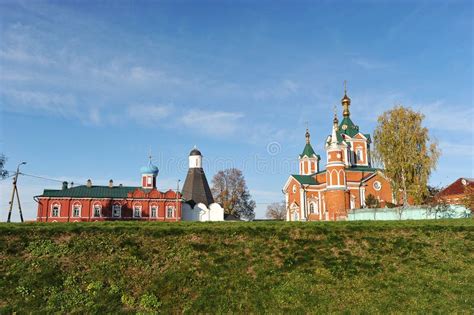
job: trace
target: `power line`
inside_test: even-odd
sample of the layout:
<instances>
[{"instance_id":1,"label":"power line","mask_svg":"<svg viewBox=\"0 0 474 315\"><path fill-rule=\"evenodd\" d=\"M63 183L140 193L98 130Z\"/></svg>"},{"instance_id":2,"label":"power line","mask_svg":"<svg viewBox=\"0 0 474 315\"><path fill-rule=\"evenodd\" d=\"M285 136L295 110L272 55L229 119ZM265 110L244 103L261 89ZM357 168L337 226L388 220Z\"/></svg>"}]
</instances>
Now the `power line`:
<instances>
[{"instance_id":1,"label":"power line","mask_svg":"<svg viewBox=\"0 0 474 315\"><path fill-rule=\"evenodd\" d=\"M5 180L14 176L15 176L15 173L12 174L0 179L0 181Z\"/></svg>"},{"instance_id":2,"label":"power line","mask_svg":"<svg viewBox=\"0 0 474 315\"><path fill-rule=\"evenodd\" d=\"M30 174L28 174L20 172L19 174L22 175L36 178L46 180L58 182L63 183L61 182L65 182L62 180L54 179L41 176Z\"/></svg>"}]
</instances>

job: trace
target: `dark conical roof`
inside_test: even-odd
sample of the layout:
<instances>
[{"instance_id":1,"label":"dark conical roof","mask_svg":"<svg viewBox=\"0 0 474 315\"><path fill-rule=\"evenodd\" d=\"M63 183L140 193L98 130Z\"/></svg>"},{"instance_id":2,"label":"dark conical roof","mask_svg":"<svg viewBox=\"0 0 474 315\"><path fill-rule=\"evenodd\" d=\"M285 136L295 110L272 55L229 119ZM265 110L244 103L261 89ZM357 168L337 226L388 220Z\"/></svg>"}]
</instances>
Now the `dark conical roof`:
<instances>
[{"instance_id":1,"label":"dark conical roof","mask_svg":"<svg viewBox=\"0 0 474 315\"><path fill-rule=\"evenodd\" d=\"M198 203L202 203L208 206L214 202L214 200L209 186L203 168L189 168L185 182L183 187L182 194L185 201L193 206Z\"/></svg>"},{"instance_id":2,"label":"dark conical roof","mask_svg":"<svg viewBox=\"0 0 474 315\"><path fill-rule=\"evenodd\" d=\"M195 156L199 155L200 156L202 155L200 151L195 147L194 147L192 151L191 151L189 155L191 156Z\"/></svg>"}]
</instances>

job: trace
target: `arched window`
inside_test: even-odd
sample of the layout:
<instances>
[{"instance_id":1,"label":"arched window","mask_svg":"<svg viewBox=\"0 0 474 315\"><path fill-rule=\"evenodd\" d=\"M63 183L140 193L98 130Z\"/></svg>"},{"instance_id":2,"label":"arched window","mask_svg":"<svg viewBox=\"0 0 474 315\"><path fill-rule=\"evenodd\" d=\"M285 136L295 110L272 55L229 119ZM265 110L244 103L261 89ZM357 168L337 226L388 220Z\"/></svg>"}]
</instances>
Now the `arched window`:
<instances>
[{"instance_id":1,"label":"arched window","mask_svg":"<svg viewBox=\"0 0 474 315\"><path fill-rule=\"evenodd\" d=\"M175 217L174 208L175 207L169 206L167 208L167 212L166 214L167 218L173 218Z\"/></svg>"},{"instance_id":2,"label":"arched window","mask_svg":"<svg viewBox=\"0 0 474 315\"><path fill-rule=\"evenodd\" d=\"M96 203L95 205L94 203L93 210L93 216L95 217L99 217L101 216L101 212L102 206L100 203Z\"/></svg>"},{"instance_id":3,"label":"arched window","mask_svg":"<svg viewBox=\"0 0 474 315\"><path fill-rule=\"evenodd\" d=\"M156 205L151 205L150 210L150 217L156 218L158 214L158 206Z\"/></svg>"},{"instance_id":4,"label":"arched window","mask_svg":"<svg viewBox=\"0 0 474 315\"><path fill-rule=\"evenodd\" d=\"M136 218L140 218L141 216L141 212L142 208L141 204L135 204L133 207L133 217Z\"/></svg>"},{"instance_id":5,"label":"arched window","mask_svg":"<svg viewBox=\"0 0 474 315\"><path fill-rule=\"evenodd\" d=\"M80 217L81 207L82 207L80 203L79 202L75 202L72 207L72 217Z\"/></svg>"},{"instance_id":6,"label":"arched window","mask_svg":"<svg viewBox=\"0 0 474 315\"><path fill-rule=\"evenodd\" d=\"M336 170L332 170L330 173L331 181L330 185L337 186L335 185L340 185L338 175L338 171Z\"/></svg>"},{"instance_id":7,"label":"arched window","mask_svg":"<svg viewBox=\"0 0 474 315\"><path fill-rule=\"evenodd\" d=\"M122 208L120 204L119 203L115 203L112 208L112 216L116 218L117 218L121 217L121 208Z\"/></svg>"},{"instance_id":8,"label":"arched window","mask_svg":"<svg viewBox=\"0 0 474 315\"><path fill-rule=\"evenodd\" d=\"M356 153L357 158L357 162L363 162L363 155L362 150L359 146L359 148L357 148Z\"/></svg>"},{"instance_id":9,"label":"arched window","mask_svg":"<svg viewBox=\"0 0 474 315\"><path fill-rule=\"evenodd\" d=\"M319 212L319 199L317 198L315 202L315 213L318 214L319 214L320 210Z\"/></svg>"},{"instance_id":10,"label":"arched window","mask_svg":"<svg viewBox=\"0 0 474 315\"><path fill-rule=\"evenodd\" d=\"M315 212L315 206L314 202L311 202L309 206L309 210L310 214L314 214Z\"/></svg>"},{"instance_id":11,"label":"arched window","mask_svg":"<svg viewBox=\"0 0 474 315\"><path fill-rule=\"evenodd\" d=\"M54 217L59 217L60 208L60 204L59 203L55 203L52 205L51 216Z\"/></svg>"}]
</instances>

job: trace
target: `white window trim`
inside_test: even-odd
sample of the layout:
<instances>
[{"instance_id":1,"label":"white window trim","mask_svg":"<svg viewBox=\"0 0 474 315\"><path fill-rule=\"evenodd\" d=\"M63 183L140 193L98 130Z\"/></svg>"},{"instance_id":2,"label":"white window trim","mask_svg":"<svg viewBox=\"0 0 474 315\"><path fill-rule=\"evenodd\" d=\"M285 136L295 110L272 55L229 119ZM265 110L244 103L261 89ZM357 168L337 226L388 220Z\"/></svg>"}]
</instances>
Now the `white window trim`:
<instances>
[{"instance_id":1,"label":"white window trim","mask_svg":"<svg viewBox=\"0 0 474 315\"><path fill-rule=\"evenodd\" d=\"M159 206L157 205L151 205L149 210L149 214L150 218L154 218L158 217ZM154 208L156 208L156 212L154 216L152 214L153 211L151 210Z\"/></svg>"},{"instance_id":2,"label":"white window trim","mask_svg":"<svg viewBox=\"0 0 474 315\"><path fill-rule=\"evenodd\" d=\"M113 204L112 209L112 217L115 218L121 218L121 214L122 206L120 204L116 203L117 204ZM119 208L118 216L115 215L115 210L118 206Z\"/></svg>"},{"instance_id":3,"label":"white window trim","mask_svg":"<svg viewBox=\"0 0 474 315\"><path fill-rule=\"evenodd\" d=\"M59 203L54 202L56 203L52 203L51 208L51 217L58 217L60 216L61 204ZM53 209L57 206L58 210L57 215L53 215L54 211L53 213Z\"/></svg>"},{"instance_id":4,"label":"white window trim","mask_svg":"<svg viewBox=\"0 0 474 315\"><path fill-rule=\"evenodd\" d=\"M102 205L98 203L96 203L92 205L92 217L97 218L103 217L102 216ZM96 216L96 211L95 213L96 207L100 208L99 209L99 216Z\"/></svg>"},{"instance_id":5,"label":"white window trim","mask_svg":"<svg viewBox=\"0 0 474 315\"><path fill-rule=\"evenodd\" d=\"M73 203L71 211L71 217L76 218L80 218L81 216L82 208L82 204L78 202L74 202L76 203ZM76 216L74 213L74 212L76 205L79 209L79 214Z\"/></svg>"},{"instance_id":6,"label":"white window trim","mask_svg":"<svg viewBox=\"0 0 474 315\"><path fill-rule=\"evenodd\" d=\"M142 205L136 204L133 207L133 218L141 218L142 216ZM139 216L136 216L135 213L136 208L140 209L139 210Z\"/></svg>"},{"instance_id":7,"label":"white window trim","mask_svg":"<svg viewBox=\"0 0 474 315\"><path fill-rule=\"evenodd\" d=\"M311 201L309 205L309 213L312 214L317 214L317 206L315 202L313 201Z\"/></svg>"},{"instance_id":8,"label":"white window trim","mask_svg":"<svg viewBox=\"0 0 474 315\"><path fill-rule=\"evenodd\" d=\"M175 208L174 206L166 206L166 218L174 218L176 217ZM168 210L171 209L172 209L172 216L169 216L168 214Z\"/></svg>"}]
</instances>

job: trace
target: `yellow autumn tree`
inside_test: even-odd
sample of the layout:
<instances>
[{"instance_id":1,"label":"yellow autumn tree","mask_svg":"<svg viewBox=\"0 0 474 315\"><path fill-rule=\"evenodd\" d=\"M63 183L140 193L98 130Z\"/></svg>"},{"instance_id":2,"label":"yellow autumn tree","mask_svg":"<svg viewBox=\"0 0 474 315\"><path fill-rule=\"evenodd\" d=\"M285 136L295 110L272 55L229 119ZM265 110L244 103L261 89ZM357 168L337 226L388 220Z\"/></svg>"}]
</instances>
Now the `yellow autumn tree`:
<instances>
[{"instance_id":1,"label":"yellow autumn tree","mask_svg":"<svg viewBox=\"0 0 474 315\"><path fill-rule=\"evenodd\" d=\"M378 119L378 124L374 133L374 158L378 160L384 167L384 172L391 180L396 199L399 200L401 195L404 206L408 205L408 196L412 197L416 203L420 203L427 192L427 184L430 174L436 167L441 152L436 142L431 140L427 128L422 126L424 115L411 109L400 106L396 107L383 113Z\"/></svg>"}]
</instances>

